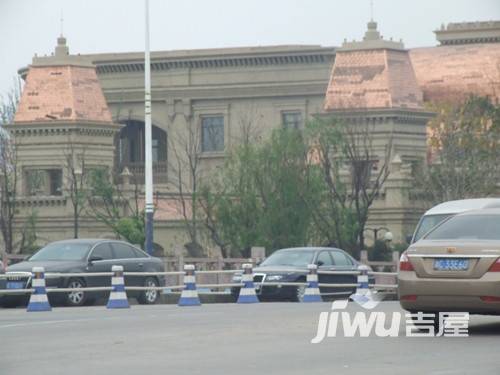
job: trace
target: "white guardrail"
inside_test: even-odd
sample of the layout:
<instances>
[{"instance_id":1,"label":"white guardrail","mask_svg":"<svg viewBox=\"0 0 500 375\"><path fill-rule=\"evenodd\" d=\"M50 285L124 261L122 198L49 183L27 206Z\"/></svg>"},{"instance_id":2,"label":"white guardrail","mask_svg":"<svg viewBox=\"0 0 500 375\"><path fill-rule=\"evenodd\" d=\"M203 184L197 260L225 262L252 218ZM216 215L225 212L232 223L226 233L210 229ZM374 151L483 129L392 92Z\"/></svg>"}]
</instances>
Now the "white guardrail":
<instances>
[{"instance_id":1,"label":"white guardrail","mask_svg":"<svg viewBox=\"0 0 500 375\"><path fill-rule=\"evenodd\" d=\"M47 272L44 279L63 278L65 279L70 278L113 277L113 272L71 273L55 273ZM75 288L63 288L46 286L46 293L68 293L75 292L112 291L114 287L110 286ZM160 291L171 290L181 290L185 288L185 284L181 285L170 285L154 287L150 286L125 286L125 291L149 291L156 290ZM172 271L168 272L123 272L123 276L173 276L186 275L186 271ZM281 281L269 282L264 279L262 282L258 281L254 281L255 285L261 288L267 286L307 286L309 282L293 282ZM221 288L244 287L244 282L234 283L197 284L197 288ZM34 274L31 272L8 272L4 274L0 274L0 280L15 277L28 278L28 284L32 279ZM234 270L216 270L196 271L195 275L212 274L230 274L243 273L242 269ZM318 283L318 287L339 288L354 287L358 287L360 283ZM334 275L360 275L361 271L337 271L317 270L317 274ZM23 289L0 289L0 295L18 294L34 292L34 288L27 288ZM398 288L396 284L373 284L369 287L380 290L389 290ZM282 268L270 269L266 268L266 273L299 272L297 269L286 269ZM380 276L396 276L397 272L375 272L369 271L367 275ZM327 295L332 293L322 293L322 295Z\"/></svg>"}]
</instances>

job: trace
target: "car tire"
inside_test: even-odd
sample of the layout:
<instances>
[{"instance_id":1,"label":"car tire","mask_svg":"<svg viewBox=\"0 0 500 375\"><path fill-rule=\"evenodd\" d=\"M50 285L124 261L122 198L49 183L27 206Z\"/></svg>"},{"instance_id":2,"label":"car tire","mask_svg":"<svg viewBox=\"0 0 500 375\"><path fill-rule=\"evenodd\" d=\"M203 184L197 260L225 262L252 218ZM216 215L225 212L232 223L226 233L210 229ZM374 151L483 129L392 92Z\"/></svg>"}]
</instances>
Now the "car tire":
<instances>
[{"instance_id":1,"label":"car tire","mask_svg":"<svg viewBox=\"0 0 500 375\"><path fill-rule=\"evenodd\" d=\"M82 306L86 303L87 299L87 294L82 291L78 292L70 292L66 294L65 293L64 304L67 306L75 307ZM83 288L87 286L84 280L77 278L71 278L68 282L66 288Z\"/></svg>"},{"instance_id":2,"label":"car tire","mask_svg":"<svg viewBox=\"0 0 500 375\"><path fill-rule=\"evenodd\" d=\"M140 305L141 304L148 305L152 305L157 303L160 297L160 291L158 290L145 290L143 291L142 291L137 299ZM157 279L153 277L147 277L144 281L143 286L148 287L158 287L159 283Z\"/></svg>"}]
</instances>

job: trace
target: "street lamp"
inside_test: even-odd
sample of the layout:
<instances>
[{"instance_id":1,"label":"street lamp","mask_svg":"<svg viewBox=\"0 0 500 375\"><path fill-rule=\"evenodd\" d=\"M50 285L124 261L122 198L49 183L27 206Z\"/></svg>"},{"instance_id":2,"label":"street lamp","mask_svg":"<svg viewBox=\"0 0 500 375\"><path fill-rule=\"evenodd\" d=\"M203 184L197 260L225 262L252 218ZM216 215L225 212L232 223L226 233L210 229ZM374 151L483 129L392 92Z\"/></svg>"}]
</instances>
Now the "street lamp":
<instances>
[{"instance_id":1,"label":"street lamp","mask_svg":"<svg viewBox=\"0 0 500 375\"><path fill-rule=\"evenodd\" d=\"M387 232L384 235L384 241L387 242L391 242L393 239L393 235L387 227L378 227L376 228L365 228L364 231L372 231L373 233L374 241L375 243L378 239L378 233L383 230Z\"/></svg>"},{"instance_id":2,"label":"street lamp","mask_svg":"<svg viewBox=\"0 0 500 375\"><path fill-rule=\"evenodd\" d=\"M150 60L149 31L149 0L145 0L145 249L148 254L153 254L153 215L154 211L153 198L153 179L152 156L152 135L151 112L151 83Z\"/></svg>"}]
</instances>

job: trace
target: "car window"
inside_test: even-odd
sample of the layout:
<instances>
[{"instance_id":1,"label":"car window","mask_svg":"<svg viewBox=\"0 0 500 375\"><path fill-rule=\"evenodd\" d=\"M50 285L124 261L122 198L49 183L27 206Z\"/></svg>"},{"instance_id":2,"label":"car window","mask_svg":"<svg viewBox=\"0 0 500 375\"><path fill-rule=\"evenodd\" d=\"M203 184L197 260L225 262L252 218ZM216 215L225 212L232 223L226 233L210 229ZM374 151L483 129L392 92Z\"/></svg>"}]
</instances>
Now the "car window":
<instances>
[{"instance_id":1,"label":"car window","mask_svg":"<svg viewBox=\"0 0 500 375\"><path fill-rule=\"evenodd\" d=\"M460 216L455 216L434 229L425 236L424 239L433 240L500 240L500 215L458 215Z\"/></svg>"},{"instance_id":2,"label":"car window","mask_svg":"<svg viewBox=\"0 0 500 375\"><path fill-rule=\"evenodd\" d=\"M305 267L313 261L314 252L306 250L289 250L283 251L277 251L267 258L261 263L261 266L301 266Z\"/></svg>"},{"instance_id":3,"label":"car window","mask_svg":"<svg viewBox=\"0 0 500 375\"><path fill-rule=\"evenodd\" d=\"M334 265L339 266L351 266L352 264L351 260L343 253L339 251L331 251L330 253L334 260Z\"/></svg>"},{"instance_id":4,"label":"car window","mask_svg":"<svg viewBox=\"0 0 500 375\"><path fill-rule=\"evenodd\" d=\"M81 260L85 259L91 246L91 243L60 242L56 242L50 244L46 246L41 249L30 258L30 261L58 261Z\"/></svg>"},{"instance_id":5,"label":"car window","mask_svg":"<svg viewBox=\"0 0 500 375\"><path fill-rule=\"evenodd\" d=\"M121 243L112 243L112 245L114 253L114 258L117 259L123 259L136 258L136 256L134 250L131 246Z\"/></svg>"},{"instance_id":6,"label":"car window","mask_svg":"<svg viewBox=\"0 0 500 375\"><path fill-rule=\"evenodd\" d=\"M133 248L134 253L137 258L145 258L149 256L143 252L135 248Z\"/></svg>"},{"instance_id":7,"label":"car window","mask_svg":"<svg viewBox=\"0 0 500 375\"><path fill-rule=\"evenodd\" d=\"M113 258L111 248L109 244L110 243L103 243L94 248L94 249L90 255L90 257L99 257L103 259L104 260L112 259Z\"/></svg>"},{"instance_id":8,"label":"car window","mask_svg":"<svg viewBox=\"0 0 500 375\"><path fill-rule=\"evenodd\" d=\"M419 239L433 228L446 219L452 215L450 214L441 214L437 215L427 215L423 217L417 227L413 241L414 242L418 241Z\"/></svg>"},{"instance_id":9,"label":"car window","mask_svg":"<svg viewBox=\"0 0 500 375\"><path fill-rule=\"evenodd\" d=\"M331 257L328 251L321 251L318 255L316 262L319 264L319 262L322 262L321 266L332 266L333 264L332 258Z\"/></svg>"}]
</instances>

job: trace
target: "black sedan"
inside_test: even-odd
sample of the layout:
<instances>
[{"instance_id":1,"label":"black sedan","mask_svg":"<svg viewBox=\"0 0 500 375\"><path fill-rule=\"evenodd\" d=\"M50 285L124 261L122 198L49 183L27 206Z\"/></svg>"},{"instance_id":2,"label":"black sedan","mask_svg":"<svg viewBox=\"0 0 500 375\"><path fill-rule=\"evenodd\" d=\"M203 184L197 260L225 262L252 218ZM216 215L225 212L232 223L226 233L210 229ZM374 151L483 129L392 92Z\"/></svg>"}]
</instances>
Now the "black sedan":
<instances>
[{"instance_id":1,"label":"black sedan","mask_svg":"<svg viewBox=\"0 0 500 375\"><path fill-rule=\"evenodd\" d=\"M76 239L54 242L49 244L24 261L8 267L6 285L6 289L23 289L31 287L31 278L30 273L33 267L44 267L47 273L89 273L110 272L113 265L122 265L125 272L164 272L164 266L162 261L123 241L96 239ZM55 278L46 278L47 288L75 288L111 286L111 277L89 276L73 277L62 277ZM91 304L99 298L108 296L110 292L90 292L76 291L67 293L49 293L49 300L53 303L61 302L69 306L80 306L84 304ZM164 277L158 276L125 276L125 286L145 286L156 287L164 284ZM155 304L158 300L161 292L153 290L146 291L128 291L127 296L136 298L140 304ZM20 301L27 302L28 296L21 292L17 294L5 296L1 302L5 305L10 305Z\"/></svg>"},{"instance_id":2,"label":"black sedan","mask_svg":"<svg viewBox=\"0 0 500 375\"><path fill-rule=\"evenodd\" d=\"M360 263L344 251L336 248L305 247L284 249L276 251L253 270L256 292L260 300L282 300L301 301L305 290L305 286L287 286L286 282L305 282L308 272L307 265L316 264L319 271L356 271ZM318 274L319 283L350 284L357 284L357 276L347 274ZM320 287L320 292L324 298L345 297L353 293L356 288L349 285L344 288L332 287ZM233 282L241 282L241 274L237 273L233 278ZM231 292L234 297L238 296L240 288L232 288ZM283 282L283 285L266 285L266 282ZM370 277L369 282L373 284L374 278Z\"/></svg>"},{"instance_id":3,"label":"black sedan","mask_svg":"<svg viewBox=\"0 0 500 375\"><path fill-rule=\"evenodd\" d=\"M0 278L0 289L5 289L6 284L6 280L4 278ZM2 261L0 259L0 275L3 275L5 272L5 267ZM3 295L0 294L0 304L2 300L3 299Z\"/></svg>"}]
</instances>

